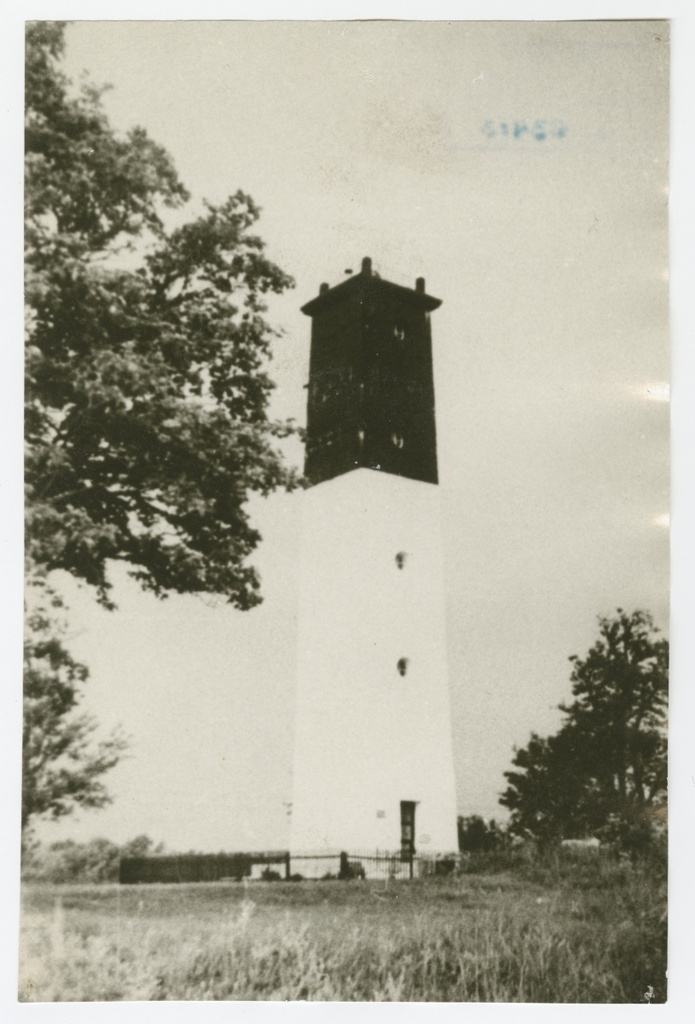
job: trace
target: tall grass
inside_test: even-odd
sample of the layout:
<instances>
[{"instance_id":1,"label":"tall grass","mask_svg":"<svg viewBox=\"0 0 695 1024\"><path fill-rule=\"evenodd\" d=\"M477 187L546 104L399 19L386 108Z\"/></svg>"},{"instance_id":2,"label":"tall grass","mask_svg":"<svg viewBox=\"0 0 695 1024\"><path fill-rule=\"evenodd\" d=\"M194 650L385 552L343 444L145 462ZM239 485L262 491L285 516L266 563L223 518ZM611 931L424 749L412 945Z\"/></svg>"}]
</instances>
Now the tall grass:
<instances>
[{"instance_id":1,"label":"tall grass","mask_svg":"<svg viewBox=\"0 0 695 1024\"><path fill-rule=\"evenodd\" d=\"M395 883L339 882L118 887L28 887L24 896L20 1000L206 999L599 1002L640 1002L651 984L656 1002L665 999L665 881L634 867L596 864L589 867L549 866L511 873ZM596 885L587 883L592 870Z\"/></svg>"}]
</instances>

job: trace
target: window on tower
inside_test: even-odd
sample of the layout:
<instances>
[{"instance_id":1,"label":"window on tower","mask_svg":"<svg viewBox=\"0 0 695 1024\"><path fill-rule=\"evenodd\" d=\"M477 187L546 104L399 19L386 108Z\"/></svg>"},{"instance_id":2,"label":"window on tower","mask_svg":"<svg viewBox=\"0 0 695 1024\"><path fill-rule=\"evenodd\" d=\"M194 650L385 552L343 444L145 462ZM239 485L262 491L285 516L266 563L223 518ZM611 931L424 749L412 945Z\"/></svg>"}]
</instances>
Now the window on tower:
<instances>
[{"instance_id":1,"label":"window on tower","mask_svg":"<svg viewBox=\"0 0 695 1024\"><path fill-rule=\"evenodd\" d=\"M405 676L408 670L409 658L403 657L398 660L397 665L398 672L401 676Z\"/></svg>"},{"instance_id":2,"label":"window on tower","mask_svg":"<svg viewBox=\"0 0 695 1024\"><path fill-rule=\"evenodd\" d=\"M401 449L404 447L404 440L403 435L398 432L393 432L391 435L391 439L392 443L396 448Z\"/></svg>"},{"instance_id":3,"label":"window on tower","mask_svg":"<svg viewBox=\"0 0 695 1024\"><path fill-rule=\"evenodd\" d=\"M396 554L395 558L398 569L403 569L407 558L406 552L401 551Z\"/></svg>"}]
</instances>

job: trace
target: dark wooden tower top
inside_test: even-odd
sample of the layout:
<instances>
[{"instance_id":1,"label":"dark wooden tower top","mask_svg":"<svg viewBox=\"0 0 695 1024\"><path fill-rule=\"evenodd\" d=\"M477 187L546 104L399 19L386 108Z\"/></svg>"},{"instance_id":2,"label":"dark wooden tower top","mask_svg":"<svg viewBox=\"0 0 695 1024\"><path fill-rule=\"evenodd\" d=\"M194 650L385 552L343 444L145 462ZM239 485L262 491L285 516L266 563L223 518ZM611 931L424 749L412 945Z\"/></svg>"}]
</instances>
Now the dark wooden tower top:
<instances>
[{"instance_id":1,"label":"dark wooden tower top","mask_svg":"<svg viewBox=\"0 0 695 1024\"><path fill-rule=\"evenodd\" d=\"M424 278L418 278L414 290L383 280L372 269L370 258L363 259L361 272L332 288L322 283L318 296L301 308L312 320L305 473L312 485L361 467L391 473L434 484L438 482L431 336L429 315L442 301L426 294Z\"/></svg>"}]
</instances>

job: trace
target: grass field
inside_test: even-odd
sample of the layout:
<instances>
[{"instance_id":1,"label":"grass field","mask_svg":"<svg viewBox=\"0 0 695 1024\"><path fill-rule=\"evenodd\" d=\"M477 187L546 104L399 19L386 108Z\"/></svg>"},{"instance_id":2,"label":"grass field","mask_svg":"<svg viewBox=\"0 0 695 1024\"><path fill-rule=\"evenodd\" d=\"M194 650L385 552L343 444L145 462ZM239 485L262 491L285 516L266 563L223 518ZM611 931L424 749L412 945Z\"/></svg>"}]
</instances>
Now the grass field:
<instances>
[{"instance_id":1,"label":"grass field","mask_svg":"<svg viewBox=\"0 0 695 1024\"><path fill-rule=\"evenodd\" d=\"M24 886L22 901L20 1001L177 999L600 1002L642 1002L650 985L655 1003L665 1000L666 943L665 884L646 869L597 863L406 882L275 882L132 886Z\"/></svg>"}]
</instances>

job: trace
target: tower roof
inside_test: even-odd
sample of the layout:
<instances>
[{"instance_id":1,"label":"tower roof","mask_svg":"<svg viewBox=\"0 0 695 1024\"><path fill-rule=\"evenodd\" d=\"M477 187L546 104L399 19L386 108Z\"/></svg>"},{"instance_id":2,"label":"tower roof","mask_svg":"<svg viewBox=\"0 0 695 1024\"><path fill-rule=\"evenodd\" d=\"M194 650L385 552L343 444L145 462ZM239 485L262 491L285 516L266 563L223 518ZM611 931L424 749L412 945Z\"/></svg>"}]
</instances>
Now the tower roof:
<instances>
[{"instance_id":1,"label":"tower roof","mask_svg":"<svg viewBox=\"0 0 695 1024\"><path fill-rule=\"evenodd\" d=\"M372 271L372 260L366 256L362 261L361 271L331 288L325 283L320 286L319 295L301 307L301 311L311 318L334 304L361 292L365 294L378 291L400 301L411 302L428 312L435 311L443 301L425 293L425 278L417 278L414 290L382 279Z\"/></svg>"}]
</instances>

